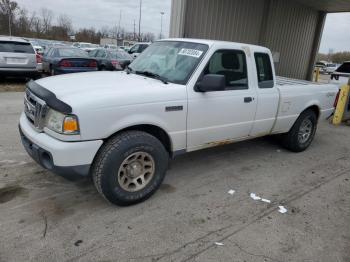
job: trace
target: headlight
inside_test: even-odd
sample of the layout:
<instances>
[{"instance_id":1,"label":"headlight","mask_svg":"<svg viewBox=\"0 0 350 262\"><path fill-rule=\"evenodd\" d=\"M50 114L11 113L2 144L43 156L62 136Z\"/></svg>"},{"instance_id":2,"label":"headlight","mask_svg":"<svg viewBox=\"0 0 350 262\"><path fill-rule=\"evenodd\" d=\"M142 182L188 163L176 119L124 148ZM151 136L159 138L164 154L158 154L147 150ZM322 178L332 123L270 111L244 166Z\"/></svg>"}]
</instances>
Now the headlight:
<instances>
[{"instance_id":1,"label":"headlight","mask_svg":"<svg viewBox=\"0 0 350 262\"><path fill-rule=\"evenodd\" d=\"M66 115L55 110L51 109L49 109L49 110L46 117L46 122L45 126L51 130L61 134L68 134L73 135L79 134L79 126L77 117L73 115Z\"/></svg>"}]
</instances>

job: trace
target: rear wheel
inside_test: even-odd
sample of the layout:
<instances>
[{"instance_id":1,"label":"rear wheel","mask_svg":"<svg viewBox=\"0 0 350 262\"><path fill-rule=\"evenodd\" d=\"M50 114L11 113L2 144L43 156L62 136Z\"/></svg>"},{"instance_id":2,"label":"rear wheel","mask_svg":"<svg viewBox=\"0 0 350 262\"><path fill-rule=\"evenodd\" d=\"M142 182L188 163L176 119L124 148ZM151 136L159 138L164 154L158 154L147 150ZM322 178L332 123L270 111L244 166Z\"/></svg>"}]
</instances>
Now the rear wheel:
<instances>
[{"instance_id":1,"label":"rear wheel","mask_svg":"<svg viewBox=\"0 0 350 262\"><path fill-rule=\"evenodd\" d=\"M162 143L156 138L148 133L137 131L127 131L112 138L101 148L94 162L92 169L92 175L94 183L98 191L102 196L113 204L125 206L135 204L143 201L150 197L160 186L164 178L168 164L169 156Z\"/></svg>"},{"instance_id":2,"label":"rear wheel","mask_svg":"<svg viewBox=\"0 0 350 262\"><path fill-rule=\"evenodd\" d=\"M283 146L290 150L294 152L300 152L305 150L309 147L312 142L316 132L317 126L317 118L316 113L310 109L303 112L296 121L291 129L288 133L284 134L282 138L282 142Z\"/></svg>"},{"instance_id":3,"label":"rear wheel","mask_svg":"<svg viewBox=\"0 0 350 262\"><path fill-rule=\"evenodd\" d=\"M55 71L53 67L51 65L50 68L50 75L53 76L55 75Z\"/></svg>"}]
</instances>

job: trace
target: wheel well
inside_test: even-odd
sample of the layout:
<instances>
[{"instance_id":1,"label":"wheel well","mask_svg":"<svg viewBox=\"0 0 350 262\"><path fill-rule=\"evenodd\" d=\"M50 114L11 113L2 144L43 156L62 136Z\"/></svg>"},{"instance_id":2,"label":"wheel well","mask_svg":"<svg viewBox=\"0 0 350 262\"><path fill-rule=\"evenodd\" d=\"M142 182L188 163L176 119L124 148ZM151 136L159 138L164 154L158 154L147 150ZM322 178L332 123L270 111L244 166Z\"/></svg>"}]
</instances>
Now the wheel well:
<instances>
[{"instance_id":1,"label":"wheel well","mask_svg":"<svg viewBox=\"0 0 350 262\"><path fill-rule=\"evenodd\" d=\"M122 132L127 131L133 130L142 131L149 134L154 136L155 137L160 140L160 141L164 146L167 151L168 151L169 155L172 155L172 147L171 140L169 136L166 131L165 131L161 128L157 126L153 125L143 124L145 125L137 125L128 127L123 129L112 135L113 136Z\"/></svg>"},{"instance_id":2,"label":"wheel well","mask_svg":"<svg viewBox=\"0 0 350 262\"><path fill-rule=\"evenodd\" d=\"M312 105L314 106L311 106L304 110L304 111L309 110L315 111L313 112L316 114L317 118L318 119L320 115L320 110L318 106L316 105Z\"/></svg>"}]
</instances>

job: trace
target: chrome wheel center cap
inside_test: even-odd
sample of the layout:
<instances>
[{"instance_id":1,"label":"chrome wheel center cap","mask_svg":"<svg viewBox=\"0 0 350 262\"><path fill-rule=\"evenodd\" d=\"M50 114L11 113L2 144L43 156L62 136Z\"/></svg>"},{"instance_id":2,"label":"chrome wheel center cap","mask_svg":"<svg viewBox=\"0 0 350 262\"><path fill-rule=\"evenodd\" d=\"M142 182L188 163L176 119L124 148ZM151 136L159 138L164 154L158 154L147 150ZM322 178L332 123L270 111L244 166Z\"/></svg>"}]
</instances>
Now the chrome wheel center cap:
<instances>
[{"instance_id":1,"label":"chrome wheel center cap","mask_svg":"<svg viewBox=\"0 0 350 262\"><path fill-rule=\"evenodd\" d=\"M140 163L136 161L134 162L133 162L129 165L128 165L127 169L128 175L132 178L133 178L137 177L141 175L143 170L141 163Z\"/></svg>"}]
</instances>

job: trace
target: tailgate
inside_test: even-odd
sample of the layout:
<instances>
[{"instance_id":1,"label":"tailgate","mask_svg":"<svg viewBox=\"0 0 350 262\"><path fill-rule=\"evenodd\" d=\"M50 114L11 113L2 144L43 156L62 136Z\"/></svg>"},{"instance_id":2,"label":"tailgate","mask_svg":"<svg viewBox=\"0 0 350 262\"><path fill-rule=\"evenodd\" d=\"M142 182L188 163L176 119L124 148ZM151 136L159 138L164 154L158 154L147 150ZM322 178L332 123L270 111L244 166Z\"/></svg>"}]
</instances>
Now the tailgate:
<instances>
[{"instance_id":1,"label":"tailgate","mask_svg":"<svg viewBox=\"0 0 350 262\"><path fill-rule=\"evenodd\" d=\"M27 68L29 69L36 68L37 63L36 62L36 55L32 46L28 43L17 42L5 41L0 41L0 67L5 68Z\"/></svg>"}]
</instances>

